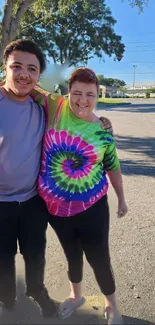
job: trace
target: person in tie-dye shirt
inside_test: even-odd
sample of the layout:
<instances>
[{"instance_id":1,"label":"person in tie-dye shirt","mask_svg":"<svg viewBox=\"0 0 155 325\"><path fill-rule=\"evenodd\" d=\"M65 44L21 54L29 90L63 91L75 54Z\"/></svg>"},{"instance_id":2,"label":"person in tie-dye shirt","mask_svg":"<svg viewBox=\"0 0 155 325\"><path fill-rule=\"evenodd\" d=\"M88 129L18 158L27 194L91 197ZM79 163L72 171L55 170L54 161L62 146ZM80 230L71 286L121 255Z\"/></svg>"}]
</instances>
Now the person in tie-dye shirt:
<instances>
[{"instance_id":1,"label":"person in tie-dye shirt","mask_svg":"<svg viewBox=\"0 0 155 325\"><path fill-rule=\"evenodd\" d=\"M43 143L43 148L42 161L38 184L40 196L45 200L49 213L49 223L54 229L64 250L68 263L68 273L71 289L70 297L60 305L59 313L59 317L63 319L69 317L77 307L84 303L84 299L81 291L81 287L83 268L83 253L85 253L87 259L93 269L97 281L104 296L106 316L109 324L120 324L122 320L117 307L115 295L115 283L110 261L108 240L109 228L109 210L107 198L108 186L107 174L115 190L118 200L118 218L127 214L127 206L125 202L120 166L116 151L114 137L103 128L101 120L95 115L94 110L97 102L99 89L99 82L94 72L87 68L79 68L72 73L69 82L69 101L58 97L47 96L48 106L46 131ZM50 107L50 100L53 101Z\"/></svg>"}]
</instances>

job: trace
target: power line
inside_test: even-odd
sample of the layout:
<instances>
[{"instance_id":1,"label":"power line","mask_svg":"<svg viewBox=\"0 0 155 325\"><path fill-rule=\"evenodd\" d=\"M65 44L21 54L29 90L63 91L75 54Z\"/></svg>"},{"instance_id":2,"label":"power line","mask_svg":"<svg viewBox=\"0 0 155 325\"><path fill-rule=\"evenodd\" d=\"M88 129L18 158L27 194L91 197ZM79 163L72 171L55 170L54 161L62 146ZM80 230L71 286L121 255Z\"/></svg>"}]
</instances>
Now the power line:
<instances>
[{"instance_id":1,"label":"power line","mask_svg":"<svg viewBox=\"0 0 155 325\"><path fill-rule=\"evenodd\" d=\"M123 61L120 63L131 63L131 64L136 62L137 63L155 63L155 61L138 61L135 60L131 61Z\"/></svg>"},{"instance_id":2,"label":"power line","mask_svg":"<svg viewBox=\"0 0 155 325\"><path fill-rule=\"evenodd\" d=\"M143 35L143 37L148 37L148 35L155 35L155 30L153 31L151 31L147 32L147 36L146 33L144 36L144 32L139 32L138 35ZM132 37L131 39L128 39L128 42L132 42L133 41Z\"/></svg>"},{"instance_id":3,"label":"power line","mask_svg":"<svg viewBox=\"0 0 155 325\"><path fill-rule=\"evenodd\" d=\"M146 43L144 44L149 43L155 43L155 39L147 41L137 41L139 40L135 41L127 42L123 40L126 44L141 44Z\"/></svg>"},{"instance_id":4,"label":"power line","mask_svg":"<svg viewBox=\"0 0 155 325\"><path fill-rule=\"evenodd\" d=\"M155 46L154 44L152 47L151 43L150 45L142 45L144 46L138 45L134 46L134 50L136 48L150 48L151 46L151 48ZM132 48L133 47L127 46L124 47L128 48Z\"/></svg>"},{"instance_id":5,"label":"power line","mask_svg":"<svg viewBox=\"0 0 155 325\"><path fill-rule=\"evenodd\" d=\"M123 75L121 74L126 75L133 75L133 73L128 72L130 73L126 72L117 72L115 73L107 72L102 73L105 75L106 74L114 74L112 75L118 74ZM150 74L148 75L153 74L155 75L155 72L138 72L140 73L136 72L136 75L141 75Z\"/></svg>"},{"instance_id":6,"label":"power line","mask_svg":"<svg viewBox=\"0 0 155 325\"><path fill-rule=\"evenodd\" d=\"M155 52L155 49L151 50L150 48L150 50L146 49L148 50L140 49L139 48L140 52ZM133 50L135 49L131 50L126 50L126 53L128 53L131 52L129 53L133 52L137 52L138 54L138 50L137 49Z\"/></svg>"}]
</instances>

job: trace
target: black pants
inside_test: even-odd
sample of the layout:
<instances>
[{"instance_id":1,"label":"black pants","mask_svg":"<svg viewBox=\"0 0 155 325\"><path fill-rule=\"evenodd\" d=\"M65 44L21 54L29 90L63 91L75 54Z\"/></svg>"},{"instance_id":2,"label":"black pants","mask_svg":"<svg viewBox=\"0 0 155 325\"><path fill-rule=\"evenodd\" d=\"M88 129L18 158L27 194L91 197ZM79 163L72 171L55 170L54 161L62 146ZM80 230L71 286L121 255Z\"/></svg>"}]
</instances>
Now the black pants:
<instances>
[{"instance_id":1,"label":"black pants","mask_svg":"<svg viewBox=\"0 0 155 325\"><path fill-rule=\"evenodd\" d=\"M94 272L97 281L102 293L105 295L109 295L115 293L115 284L112 270L110 262L108 238L109 236L109 209L107 200L107 196L105 196L87 210L74 216L70 217L61 217L49 215L49 222L52 227L55 231L59 239L62 246L68 262L68 273L70 281L74 283L82 282L83 270L83 252L85 253L87 260L91 266Z\"/></svg>"},{"instance_id":2,"label":"black pants","mask_svg":"<svg viewBox=\"0 0 155 325\"><path fill-rule=\"evenodd\" d=\"M23 203L13 202L0 202L0 301L7 304L15 299L16 295L16 286L15 263L15 256L17 252L17 240L19 244L20 252L23 256L25 263L25 273L27 289L27 294L33 296L40 293L43 289L45 258L46 234L48 216L45 204L39 196L36 196Z\"/></svg>"}]
</instances>

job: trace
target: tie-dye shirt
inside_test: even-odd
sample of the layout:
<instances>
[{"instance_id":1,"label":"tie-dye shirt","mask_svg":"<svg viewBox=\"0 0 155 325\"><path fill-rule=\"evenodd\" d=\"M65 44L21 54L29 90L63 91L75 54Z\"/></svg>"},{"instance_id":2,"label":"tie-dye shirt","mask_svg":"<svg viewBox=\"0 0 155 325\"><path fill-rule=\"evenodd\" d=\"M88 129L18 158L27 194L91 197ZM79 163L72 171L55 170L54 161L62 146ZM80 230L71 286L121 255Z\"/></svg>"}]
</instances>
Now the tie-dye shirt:
<instances>
[{"instance_id":1,"label":"tie-dye shirt","mask_svg":"<svg viewBox=\"0 0 155 325\"><path fill-rule=\"evenodd\" d=\"M105 171L113 171L119 168L119 161L117 157L114 139L107 131L103 129L101 124L84 121L75 116L70 109L68 101L58 97L53 97L50 94L50 100L46 98L47 118L47 127L43 143L43 150L41 168L39 178L39 194L45 201L49 212L54 215L64 217L69 217L86 210L106 194L108 190L108 183Z\"/></svg>"}]
</instances>

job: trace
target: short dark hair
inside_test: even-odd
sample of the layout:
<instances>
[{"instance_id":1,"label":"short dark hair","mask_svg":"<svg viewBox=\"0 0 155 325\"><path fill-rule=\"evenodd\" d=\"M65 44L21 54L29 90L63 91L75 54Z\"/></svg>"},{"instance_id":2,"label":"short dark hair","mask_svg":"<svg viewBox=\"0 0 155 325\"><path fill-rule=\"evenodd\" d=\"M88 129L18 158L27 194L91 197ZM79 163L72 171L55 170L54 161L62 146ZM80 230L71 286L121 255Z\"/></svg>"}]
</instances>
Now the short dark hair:
<instances>
[{"instance_id":1,"label":"short dark hair","mask_svg":"<svg viewBox=\"0 0 155 325\"><path fill-rule=\"evenodd\" d=\"M76 81L85 83L89 84L95 84L97 88L97 92L99 92L99 82L97 77L94 71L88 68L82 67L83 68L78 68L73 71L70 76L69 81L69 91L70 91L72 86L75 81L76 83Z\"/></svg>"},{"instance_id":2,"label":"short dark hair","mask_svg":"<svg viewBox=\"0 0 155 325\"><path fill-rule=\"evenodd\" d=\"M46 58L44 54L36 43L30 40L26 39L18 39L14 41L13 41L7 45L4 51L4 64L6 64L9 56L13 51L19 51L28 52L34 54L35 54L39 61L40 65L40 73L42 73L46 68Z\"/></svg>"}]
</instances>

